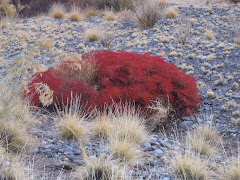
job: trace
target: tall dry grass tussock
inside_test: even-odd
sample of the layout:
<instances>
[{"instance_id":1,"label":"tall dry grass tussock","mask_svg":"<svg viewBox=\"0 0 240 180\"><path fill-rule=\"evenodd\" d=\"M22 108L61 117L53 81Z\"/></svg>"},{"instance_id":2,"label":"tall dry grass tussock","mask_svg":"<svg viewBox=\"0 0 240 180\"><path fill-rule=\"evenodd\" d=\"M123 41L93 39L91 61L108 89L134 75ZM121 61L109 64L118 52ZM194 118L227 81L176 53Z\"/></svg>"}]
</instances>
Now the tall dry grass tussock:
<instances>
[{"instance_id":1,"label":"tall dry grass tussock","mask_svg":"<svg viewBox=\"0 0 240 180\"><path fill-rule=\"evenodd\" d=\"M127 177L126 174L125 169L120 166L119 162L112 160L111 156L107 157L107 156L103 154L98 157L94 158L88 157L89 158L85 159L86 163L85 166L77 168L77 169L73 176L74 176L75 179L90 180L107 180L120 179L124 179Z\"/></svg>"},{"instance_id":2,"label":"tall dry grass tussock","mask_svg":"<svg viewBox=\"0 0 240 180\"><path fill-rule=\"evenodd\" d=\"M191 148L195 151L201 154L201 155L205 155L210 157L216 155L218 147L221 142L221 138L218 133L215 127L211 126L213 125L204 124L199 126L195 129L187 134L187 142L190 147Z\"/></svg>"},{"instance_id":3,"label":"tall dry grass tussock","mask_svg":"<svg viewBox=\"0 0 240 180\"><path fill-rule=\"evenodd\" d=\"M62 108L64 110L62 111L58 109L60 108L57 108L58 119L57 117L56 122L58 126L63 137L66 138L80 141L82 143L86 142L88 140L89 134L89 124L88 119L90 118L89 114L84 111L81 105L81 102L79 97L74 97L76 98L71 98L70 102L66 106Z\"/></svg>"},{"instance_id":4,"label":"tall dry grass tussock","mask_svg":"<svg viewBox=\"0 0 240 180\"><path fill-rule=\"evenodd\" d=\"M76 6L72 6L70 11L69 16L72 21L79 21L84 19L83 13L82 15L81 13L81 9L80 8Z\"/></svg>"},{"instance_id":5,"label":"tall dry grass tussock","mask_svg":"<svg viewBox=\"0 0 240 180\"><path fill-rule=\"evenodd\" d=\"M192 154L188 153L185 154L179 153L175 155L171 161L171 168L172 168L176 178L178 179L187 180L208 180L213 178L214 174L211 170L210 171L209 165L207 160L203 160L198 156L193 156Z\"/></svg>"},{"instance_id":6,"label":"tall dry grass tussock","mask_svg":"<svg viewBox=\"0 0 240 180\"><path fill-rule=\"evenodd\" d=\"M9 79L3 79L0 85L0 139L2 144L8 151L17 152L21 151L25 149L28 149L33 142L32 137L28 134L27 129L33 122L34 118L31 114L29 105L27 101L23 100L21 96L19 96L20 92L19 87L16 87L16 85L11 85Z\"/></svg>"},{"instance_id":7,"label":"tall dry grass tussock","mask_svg":"<svg viewBox=\"0 0 240 180\"><path fill-rule=\"evenodd\" d=\"M59 3L54 3L51 7L49 11L50 16L55 19L60 19L64 18L64 17L66 14L66 9L64 5Z\"/></svg>"}]
</instances>

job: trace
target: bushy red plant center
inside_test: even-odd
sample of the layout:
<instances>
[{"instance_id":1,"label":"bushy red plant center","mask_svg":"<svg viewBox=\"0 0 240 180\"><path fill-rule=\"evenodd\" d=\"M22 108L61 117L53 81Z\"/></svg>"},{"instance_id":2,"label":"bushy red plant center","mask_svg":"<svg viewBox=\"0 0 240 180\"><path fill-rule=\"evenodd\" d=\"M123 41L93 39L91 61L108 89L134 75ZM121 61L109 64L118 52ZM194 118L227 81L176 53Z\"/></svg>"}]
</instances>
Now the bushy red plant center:
<instances>
[{"instance_id":1,"label":"bushy red plant center","mask_svg":"<svg viewBox=\"0 0 240 180\"><path fill-rule=\"evenodd\" d=\"M106 51L101 52L95 52L92 54L87 54L82 56L83 61L85 60L94 59L97 68L95 80L87 83L77 80L73 81L69 81L56 74L55 70L49 70L40 74L35 74L35 79L29 85L30 92L28 94L31 98L34 105L41 106L38 93L31 87L36 83L40 83L47 84L53 92L54 99L51 105L55 103L62 103L66 104L68 99L77 95L81 95L82 103L90 105L94 105L101 110L105 104L109 104L128 101L135 102L135 105L140 107L146 109L151 100L155 100L157 98L162 98L166 101L170 101L175 110L180 116L193 113L197 110L201 100L199 97L195 78L187 75L179 70L174 64L165 62L160 56L151 56L151 54L139 54L120 51L116 52ZM74 76L74 71L68 73ZM81 79L75 77L72 79ZM80 73L76 73L77 76Z\"/></svg>"}]
</instances>

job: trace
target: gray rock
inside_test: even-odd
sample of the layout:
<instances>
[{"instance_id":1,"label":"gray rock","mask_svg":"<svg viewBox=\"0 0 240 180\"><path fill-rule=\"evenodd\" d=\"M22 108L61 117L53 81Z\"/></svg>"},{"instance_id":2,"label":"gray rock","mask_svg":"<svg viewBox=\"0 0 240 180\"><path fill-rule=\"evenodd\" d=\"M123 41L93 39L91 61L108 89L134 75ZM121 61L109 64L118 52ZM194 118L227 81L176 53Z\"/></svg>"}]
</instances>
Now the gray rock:
<instances>
[{"instance_id":1,"label":"gray rock","mask_svg":"<svg viewBox=\"0 0 240 180\"><path fill-rule=\"evenodd\" d=\"M49 147L51 150L55 150L56 151L60 149L60 146L57 145L54 145Z\"/></svg>"},{"instance_id":2,"label":"gray rock","mask_svg":"<svg viewBox=\"0 0 240 180\"><path fill-rule=\"evenodd\" d=\"M31 155L39 153L39 149L35 148L35 149L30 150L26 153L29 155Z\"/></svg>"},{"instance_id":3,"label":"gray rock","mask_svg":"<svg viewBox=\"0 0 240 180\"><path fill-rule=\"evenodd\" d=\"M62 169L62 168L67 170L71 170L72 168L69 164L62 162L57 162L50 164L45 167L51 168Z\"/></svg>"},{"instance_id":4,"label":"gray rock","mask_svg":"<svg viewBox=\"0 0 240 180\"><path fill-rule=\"evenodd\" d=\"M187 130L191 129L192 124L193 126L193 121L184 121L180 123L179 126L181 128L185 130Z\"/></svg>"},{"instance_id":5,"label":"gray rock","mask_svg":"<svg viewBox=\"0 0 240 180\"><path fill-rule=\"evenodd\" d=\"M155 149L157 150L154 150L154 153L159 154L163 154L163 151L159 149Z\"/></svg>"},{"instance_id":6,"label":"gray rock","mask_svg":"<svg viewBox=\"0 0 240 180\"><path fill-rule=\"evenodd\" d=\"M147 169L144 165L140 164L136 164L135 166L134 164L134 168L136 168L140 170L146 171Z\"/></svg>"},{"instance_id":7,"label":"gray rock","mask_svg":"<svg viewBox=\"0 0 240 180\"><path fill-rule=\"evenodd\" d=\"M148 142L144 142L146 143L143 143L143 147L146 148L150 148L151 146L152 145Z\"/></svg>"},{"instance_id":8,"label":"gray rock","mask_svg":"<svg viewBox=\"0 0 240 180\"><path fill-rule=\"evenodd\" d=\"M182 120L187 121L192 121L192 118L187 116L185 116L181 118Z\"/></svg>"}]
</instances>

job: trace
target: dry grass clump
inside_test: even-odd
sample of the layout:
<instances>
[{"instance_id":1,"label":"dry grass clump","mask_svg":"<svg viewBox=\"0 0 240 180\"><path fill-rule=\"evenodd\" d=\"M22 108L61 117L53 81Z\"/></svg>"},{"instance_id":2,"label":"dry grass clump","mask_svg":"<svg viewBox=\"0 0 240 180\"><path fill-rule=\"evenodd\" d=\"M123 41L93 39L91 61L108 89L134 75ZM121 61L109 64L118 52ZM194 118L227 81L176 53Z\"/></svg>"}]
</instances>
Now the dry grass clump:
<instances>
[{"instance_id":1,"label":"dry grass clump","mask_svg":"<svg viewBox=\"0 0 240 180\"><path fill-rule=\"evenodd\" d=\"M80 8L76 6L73 6L71 9L70 14L69 15L71 20L74 21L79 21L85 18L83 16L80 12Z\"/></svg>"},{"instance_id":2,"label":"dry grass clump","mask_svg":"<svg viewBox=\"0 0 240 180\"><path fill-rule=\"evenodd\" d=\"M125 138L113 138L110 140L110 144L109 147L113 155L113 157L122 162L130 164L134 162L137 159L138 155L136 151L137 151L137 144L132 142L132 139L131 139L127 137Z\"/></svg>"},{"instance_id":3,"label":"dry grass clump","mask_svg":"<svg viewBox=\"0 0 240 180\"><path fill-rule=\"evenodd\" d=\"M144 120L137 111L131 103L127 104L126 103L123 107L119 106L115 106L114 108L114 112L109 115L113 114L112 115L112 119L115 127L114 131L112 135L116 138L120 140L122 140L120 139L127 140L126 139L134 143L141 144L147 137L148 133L145 126L144 121Z\"/></svg>"},{"instance_id":4,"label":"dry grass clump","mask_svg":"<svg viewBox=\"0 0 240 180\"><path fill-rule=\"evenodd\" d=\"M171 7L170 7L166 9L165 12L165 17L167 18L174 19L176 16L177 18L178 12L175 8Z\"/></svg>"},{"instance_id":5,"label":"dry grass clump","mask_svg":"<svg viewBox=\"0 0 240 180\"><path fill-rule=\"evenodd\" d=\"M204 34L205 38L209 40L212 40L214 37L213 31L211 30L206 30Z\"/></svg>"},{"instance_id":6,"label":"dry grass clump","mask_svg":"<svg viewBox=\"0 0 240 180\"><path fill-rule=\"evenodd\" d=\"M26 130L28 126L33 123L32 122L33 118L30 112L29 106L27 102L21 99L19 95L19 88L18 88L9 84L12 82L8 80L10 79L3 79L0 85L0 140L3 146L10 151L15 152L17 152L27 148L31 145L29 144L33 142L31 137L29 135Z\"/></svg>"},{"instance_id":7,"label":"dry grass clump","mask_svg":"<svg viewBox=\"0 0 240 180\"><path fill-rule=\"evenodd\" d=\"M115 21L117 19L116 14L112 11L106 11L105 14L104 19L107 21Z\"/></svg>"},{"instance_id":8,"label":"dry grass clump","mask_svg":"<svg viewBox=\"0 0 240 180\"><path fill-rule=\"evenodd\" d=\"M174 119L174 114L175 114L171 105L170 102L166 102L159 98L158 100L152 101L148 108L149 108L149 110L153 112L153 115L148 118L147 121L147 125L148 125L150 129L154 129L156 126L163 125L166 123L167 123Z\"/></svg>"},{"instance_id":9,"label":"dry grass clump","mask_svg":"<svg viewBox=\"0 0 240 180\"><path fill-rule=\"evenodd\" d=\"M233 161L235 162L230 163L224 168L225 170L226 171L222 172L219 178L219 179L224 180L239 180L240 178L240 162L239 158L235 158L238 160Z\"/></svg>"},{"instance_id":10,"label":"dry grass clump","mask_svg":"<svg viewBox=\"0 0 240 180\"><path fill-rule=\"evenodd\" d=\"M217 151L217 146L220 142L221 140L215 127L212 126L207 124L203 124L205 125L201 125L188 134L187 138L187 142L188 142L191 148L202 155L210 156L214 155Z\"/></svg>"},{"instance_id":11,"label":"dry grass clump","mask_svg":"<svg viewBox=\"0 0 240 180\"><path fill-rule=\"evenodd\" d=\"M117 16L118 20L121 21L125 22L130 21L134 21L135 20L134 15L131 10L123 10L119 12L118 11Z\"/></svg>"},{"instance_id":12,"label":"dry grass clump","mask_svg":"<svg viewBox=\"0 0 240 180\"><path fill-rule=\"evenodd\" d=\"M24 154L19 154L16 156L12 154L9 153L1 147L0 148L0 179L3 180L23 180L28 179L28 180L32 179L36 179L36 177L34 171L32 162L30 160L27 165L24 156Z\"/></svg>"},{"instance_id":13,"label":"dry grass clump","mask_svg":"<svg viewBox=\"0 0 240 180\"><path fill-rule=\"evenodd\" d=\"M94 81L96 77L96 73L97 69L96 64L93 59L85 59L83 60L81 55L79 54L73 54L73 55L66 58L60 63L55 65L55 69L56 75L60 78L64 79L71 82L74 81L81 81L87 84ZM72 63L67 63L70 62Z\"/></svg>"},{"instance_id":14,"label":"dry grass clump","mask_svg":"<svg viewBox=\"0 0 240 180\"><path fill-rule=\"evenodd\" d=\"M159 6L162 7L166 6L167 4L167 0L159 0L158 3Z\"/></svg>"},{"instance_id":15,"label":"dry grass clump","mask_svg":"<svg viewBox=\"0 0 240 180\"><path fill-rule=\"evenodd\" d=\"M234 119L236 118L231 118L231 121L236 125L240 126L240 118Z\"/></svg>"},{"instance_id":16,"label":"dry grass clump","mask_svg":"<svg viewBox=\"0 0 240 180\"><path fill-rule=\"evenodd\" d=\"M91 42L98 41L100 39L101 35L101 34L100 30L96 28L91 28L93 29L87 29L85 33L86 39Z\"/></svg>"},{"instance_id":17,"label":"dry grass clump","mask_svg":"<svg viewBox=\"0 0 240 180\"><path fill-rule=\"evenodd\" d=\"M0 24L0 29L4 29L8 27L7 20L5 19L1 19Z\"/></svg>"},{"instance_id":18,"label":"dry grass clump","mask_svg":"<svg viewBox=\"0 0 240 180\"><path fill-rule=\"evenodd\" d=\"M98 115L98 116L94 122L93 123L93 133L97 136L101 138L107 138L112 133L114 128L115 128L113 122L113 118L112 120L111 116L105 114L107 113L102 113L104 114Z\"/></svg>"},{"instance_id":19,"label":"dry grass clump","mask_svg":"<svg viewBox=\"0 0 240 180\"><path fill-rule=\"evenodd\" d=\"M0 141L2 146L6 149L12 152L18 152L23 150L24 149L29 148L30 144L28 141L30 140L29 135L26 130L26 127L22 124L18 122L14 122L16 121L13 119L6 119L8 120L1 119L0 124Z\"/></svg>"},{"instance_id":20,"label":"dry grass clump","mask_svg":"<svg viewBox=\"0 0 240 180\"><path fill-rule=\"evenodd\" d=\"M100 155L100 156L96 158L92 158L88 157L86 160L86 165L83 167L78 168L76 172L75 172L73 176L77 179L88 180L104 180L123 179L125 176L125 171L120 167L118 162L111 160L111 158L104 155Z\"/></svg>"},{"instance_id":21,"label":"dry grass clump","mask_svg":"<svg viewBox=\"0 0 240 180\"><path fill-rule=\"evenodd\" d=\"M80 103L80 98L76 97L77 98L71 98L71 99L68 106L67 104L63 109L63 111L57 110L58 118L56 121L56 123L59 127L61 133L64 138L72 139L75 140L79 140L80 142L84 142L88 139L89 131L88 120L89 116L90 115L85 112L84 112L83 108Z\"/></svg>"},{"instance_id":22,"label":"dry grass clump","mask_svg":"<svg viewBox=\"0 0 240 180\"><path fill-rule=\"evenodd\" d=\"M49 11L50 16L54 18L55 19L60 19L64 18L65 14L66 14L66 10L64 5L59 3L54 3L51 7Z\"/></svg>"},{"instance_id":23,"label":"dry grass clump","mask_svg":"<svg viewBox=\"0 0 240 180\"><path fill-rule=\"evenodd\" d=\"M235 39L235 42L240 45L240 24L239 19L235 18L233 19L235 19L233 23L234 34L235 38L234 36Z\"/></svg>"},{"instance_id":24,"label":"dry grass clump","mask_svg":"<svg viewBox=\"0 0 240 180\"><path fill-rule=\"evenodd\" d=\"M141 5L137 7L136 12L136 19L141 28L149 28L153 27L162 16L162 12L161 11L158 7L158 6L157 2L153 1L149 1L149 2L141 4Z\"/></svg>"},{"instance_id":25,"label":"dry grass clump","mask_svg":"<svg viewBox=\"0 0 240 180\"><path fill-rule=\"evenodd\" d=\"M192 154L188 153L184 154L178 153L171 161L171 166L173 169L176 178L186 180L208 180L212 178L213 174L208 165L208 162L203 160L198 156L193 156Z\"/></svg>"}]
</instances>

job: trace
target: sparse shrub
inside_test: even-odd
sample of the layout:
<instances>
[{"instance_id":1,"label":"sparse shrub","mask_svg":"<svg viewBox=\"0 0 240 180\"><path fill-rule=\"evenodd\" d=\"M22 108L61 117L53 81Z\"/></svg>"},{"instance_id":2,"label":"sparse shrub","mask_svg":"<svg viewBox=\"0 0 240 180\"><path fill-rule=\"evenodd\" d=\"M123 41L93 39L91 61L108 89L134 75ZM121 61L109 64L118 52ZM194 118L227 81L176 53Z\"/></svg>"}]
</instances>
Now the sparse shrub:
<instances>
[{"instance_id":1,"label":"sparse shrub","mask_svg":"<svg viewBox=\"0 0 240 180\"><path fill-rule=\"evenodd\" d=\"M103 47L108 48L109 48L111 44L114 39L114 35L111 33L104 32L106 33L102 33L100 37L100 43L101 43Z\"/></svg>"},{"instance_id":2,"label":"sparse shrub","mask_svg":"<svg viewBox=\"0 0 240 180\"><path fill-rule=\"evenodd\" d=\"M172 105L173 108L179 116L192 114L198 109L198 105L201 101L198 95L198 89L194 78L183 73L175 65L166 62L158 56L151 56L151 53L145 54L144 55L120 51L118 52L103 51L101 52L95 52L92 54L87 54L82 56L82 60L90 59L94 59L97 67L96 79L95 83L85 84L81 81L78 80L70 82L64 79L58 78L54 69L34 75L37 77L29 85L29 91L28 96L32 96L32 100L36 106L42 104L39 99L39 95L34 87L34 84L39 83L46 84L53 92L53 103L62 100L66 103L66 99L71 97L71 91L74 95L78 94L78 95L82 94L83 103L89 102L91 104L96 104L99 109L103 109L105 104L111 105L113 101L117 103L127 101L135 102L135 106L144 109L146 109L151 100L158 98L163 98L164 101L169 101Z\"/></svg>"},{"instance_id":3,"label":"sparse shrub","mask_svg":"<svg viewBox=\"0 0 240 180\"><path fill-rule=\"evenodd\" d=\"M236 17L237 18L234 18L233 26L234 32L234 34L235 42L240 45L240 21L239 23L240 19Z\"/></svg>"},{"instance_id":4,"label":"sparse shrub","mask_svg":"<svg viewBox=\"0 0 240 180\"><path fill-rule=\"evenodd\" d=\"M157 2L153 1L149 1L149 2L141 4L136 10L136 19L141 28L150 28L154 26L161 17L162 15L161 9L158 8Z\"/></svg>"},{"instance_id":5,"label":"sparse shrub","mask_svg":"<svg viewBox=\"0 0 240 180\"><path fill-rule=\"evenodd\" d=\"M60 19L64 18L64 17L66 13L66 11L64 5L59 3L56 3L52 5L49 12L51 17L53 17L55 19Z\"/></svg>"},{"instance_id":6,"label":"sparse shrub","mask_svg":"<svg viewBox=\"0 0 240 180\"><path fill-rule=\"evenodd\" d=\"M97 73L97 69L95 60L93 58L91 59L84 59L84 61L81 57L81 55L75 55L67 57L64 60L58 64L55 65L55 75L59 78L63 79L69 82L77 81L81 81L87 84L92 83L96 80Z\"/></svg>"},{"instance_id":7,"label":"sparse shrub","mask_svg":"<svg viewBox=\"0 0 240 180\"><path fill-rule=\"evenodd\" d=\"M179 42L183 44L184 44L191 38L193 34L193 30L192 25L188 18L187 18L180 17L176 19L176 23L177 27L176 36Z\"/></svg>"},{"instance_id":8,"label":"sparse shrub","mask_svg":"<svg viewBox=\"0 0 240 180\"><path fill-rule=\"evenodd\" d=\"M170 7L166 9L165 12L165 17L168 18L172 19L176 17L178 15L178 11L174 8L172 7Z\"/></svg>"},{"instance_id":9,"label":"sparse shrub","mask_svg":"<svg viewBox=\"0 0 240 180\"><path fill-rule=\"evenodd\" d=\"M117 13L118 20L125 22L130 21L134 21L134 15L131 10L124 10Z\"/></svg>"},{"instance_id":10,"label":"sparse shrub","mask_svg":"<svg viewBox=\"0 0 240 180\"><path fill-rule=\"evenodd\" d=\"M93 7L89 7L84 10L84 15L87 17L93 17L98 15L99 11L99 10Z\"/></svg>"},{"instance_id":11,"label":"sparse shrub","mask_svg":"<svg viewBox=\"0 0 240 180\"><path fill-rule=\"evenodd\" d=\"M98 41L100 39L101 35L101 34L99 30L100 29L87 29L85 33L86 35L86 39L91 42Z\"/></svg>"}]
</instances>

